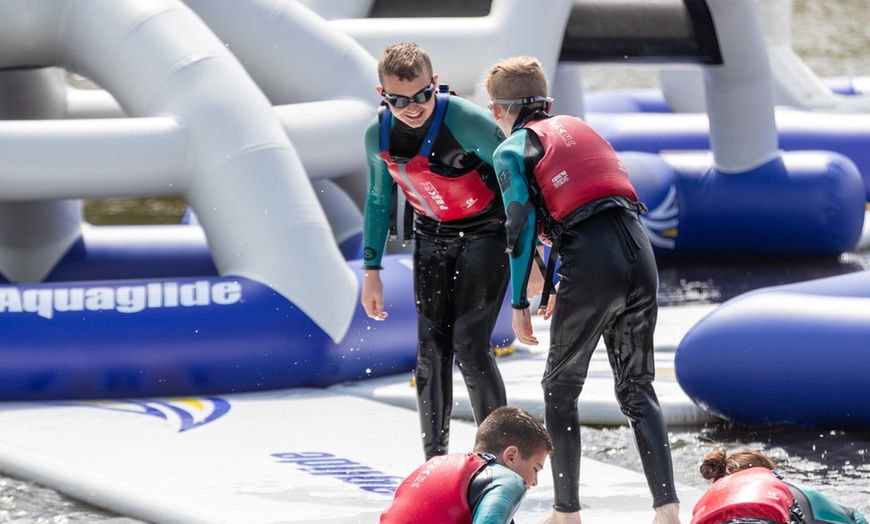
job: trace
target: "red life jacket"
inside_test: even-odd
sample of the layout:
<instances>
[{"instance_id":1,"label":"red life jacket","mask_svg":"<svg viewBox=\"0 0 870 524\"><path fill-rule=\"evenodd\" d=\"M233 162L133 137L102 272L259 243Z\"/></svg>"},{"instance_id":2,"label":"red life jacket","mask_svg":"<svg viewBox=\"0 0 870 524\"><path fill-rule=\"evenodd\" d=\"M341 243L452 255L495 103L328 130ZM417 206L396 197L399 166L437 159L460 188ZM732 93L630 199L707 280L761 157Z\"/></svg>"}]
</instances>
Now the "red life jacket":
<instances>
[{"instance_id":1,"label":"red life jacket","mask_svg":"<svg viewBox=\"0 0 870 524\"><path fill-rule=\"evenodd\" d=\"M554 220L561 223L568 214L585 204L609 196L621 196L637 202L638 197L628 177L627 171L609 143L581 119L568 116L556 116L532 121L524 126L532 131L539 137L544 151L543 156L534 169L535 178L548 211Z\"/></svg>"},{"instance_id":2,"label":"red life jacket","mask_svg":"<svg viewBox=\"0 0 870 524\"><path fill-rule=\"evenodd\" d=\"M421 523L444 524L472 524L472 517L467 494L472 477L488 463L485 459L473 453L456 453L434 457L426 462L403 481L397 489L393 502L380 516L380 524L398 524Z\"/></svg>"},{"instance_id":3,"label":"red life jacket","mask_svg":"<svg viewBox=\"0 0 870 524\"><path fill-rule=\"evenodd\" d=\"M763 467L753 467L725 476L716 481L701 497L694 508L691 524L716 524L740 517L751 517L767 519L779 523L787 523L789 519L789 510L794 500L794 496L788 486L774 475L772 471Z\"/></svg>"},{"instance_id":4,"label":"red life jacket","mask_svg":"<svg viewBox=\"0 0 870 524\"><path fill-rule=\"evenodd\" d=\"M432 172L429 167L429 155L445 115L450 95L439 91L436 95L436 105L434 118L421 147L417 155L405 162L398 162L389 154L389 135L392 116L388 105L382 116L379 126L379 139L382 159L386 162L389 173L403 191L407 201L420 214L439 221L450 221L472 216L484 210L496 196L486 185L476 169L457 177L446 177Z\"/></svg>"}]
</instances>

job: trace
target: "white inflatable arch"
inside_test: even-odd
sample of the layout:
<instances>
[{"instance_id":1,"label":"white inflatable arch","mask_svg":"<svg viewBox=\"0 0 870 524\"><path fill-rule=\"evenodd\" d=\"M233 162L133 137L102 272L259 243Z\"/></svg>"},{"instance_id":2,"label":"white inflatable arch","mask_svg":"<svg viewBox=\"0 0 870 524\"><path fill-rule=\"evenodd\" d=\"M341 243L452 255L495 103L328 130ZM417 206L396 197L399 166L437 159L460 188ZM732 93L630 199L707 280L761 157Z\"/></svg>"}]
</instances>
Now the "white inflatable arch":
<instances>
[{"instance_id":1,"label":"white inflatable arch","mask_svg":"<svg viewBox=\"0 0 870 524\"><path fill-rule=\"evenodd\" d=\"M38 282L82 232L79 198L183 195L195 210L207 238L214 262L221 275L238 275L266 284L302 309L330 337L339 341L347 331L356 305L358 282L332 241L330 228L298 155L281 126L268 99L223 42L180 0L42 0L11 0L0 3L0 71L3 81L21 88L49 86L44 77L58 74L48 66L58 66L90 78L112 95L127 118L75 120L0 120L0 236L0 269L12 282ZM30 90L29 118L46 118L38 111L53 93Z\"/></svg>"},{"instance_id":2,"label":"white inflatable arch","mask_svg":"<svg viewBox=\"0 0 870 524\"><path fill-rule=\"evenodd\" d=\"M355 18L333 19L329 23L352 37L374 56L379 57L387 46L400 41L415 41L425 48L433 60L433 66L441 81L463 96L483 106L488 102L482 82L490 68L501 59L519 55L529 55L538 57L551 79L554 75L572 2L562 0L542 0L531 4L526 0L493 0L489 14L484 17L404 18ZM326 16L335 17L342 13L350 14L352 10L339 1L334 0L322 6ZM314 2L307 2L314 9L319 9Z\"/></svg>"},{"instance_id":3,"label":"white inflatable arch","mask_svg":"<svg viewBox=\"0 0 870 524\"><path fill-rule=\"evenodd\" d=\"M776 105L814 112L843 113L865 113L870 111L870 96L837 94L797 55L792 45L792 20L793 0L754 0L757 12L750 14L759 21L764 38L766 56L762 57L770 70ZM667 68L661 70L660 75L663 93L672 108L678 112L702 112L706 110L703 81L697 68ZM738 26L736 36L743 35Z\"/></svg>"}]
</instances>

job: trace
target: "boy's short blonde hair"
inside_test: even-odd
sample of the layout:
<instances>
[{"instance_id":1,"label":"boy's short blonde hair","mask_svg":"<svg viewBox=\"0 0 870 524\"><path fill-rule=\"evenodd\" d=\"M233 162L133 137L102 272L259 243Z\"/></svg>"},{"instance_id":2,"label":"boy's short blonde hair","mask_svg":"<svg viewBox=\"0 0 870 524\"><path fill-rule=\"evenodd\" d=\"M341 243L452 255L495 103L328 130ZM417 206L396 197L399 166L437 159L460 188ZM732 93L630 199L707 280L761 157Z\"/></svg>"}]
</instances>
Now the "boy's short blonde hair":
<instances>
[{"instance_id":1,"label":"boy's short blonde hair","mask_svg":"<svg viewBox=\"0 0 870 524\"><path fill-rule=\"evenodd\" d=\"M513 100L536 97L548 97L548 85L546 75L541 64L537 58L528 56L519 56L502 60L492 67L485 82L487 92L491 100Z\"/></svg>"},{"instance_id":2,"label":"boy's short blonde hair","mask_svg":"<svg viewBox=\"0 0 870 524\"><path fill-rule=\"evenodd\" d=\"M386 48L378 63L378 74L380 83L383 84L386 76L394 77L402 81L410 81L422 75L431 78L433 74L432 64L428 53L415 43L409 42L404 42L391 45Z\"/></svg>"}]
</instances>

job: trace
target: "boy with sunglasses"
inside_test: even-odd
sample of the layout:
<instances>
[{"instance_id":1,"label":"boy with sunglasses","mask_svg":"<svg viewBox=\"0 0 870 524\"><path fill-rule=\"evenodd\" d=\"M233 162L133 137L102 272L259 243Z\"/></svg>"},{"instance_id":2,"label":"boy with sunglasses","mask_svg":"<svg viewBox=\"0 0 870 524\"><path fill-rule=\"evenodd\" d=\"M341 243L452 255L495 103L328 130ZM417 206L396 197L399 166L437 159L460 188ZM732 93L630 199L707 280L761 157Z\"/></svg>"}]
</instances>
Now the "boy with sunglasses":
<instances>
[{"instance_id":1,"label":"boy with sunglasses","mask_svg":"<svg viewBox=\"0 0 870 524\"><path fill-rule=\"evenodd\" d=\"M387 47L377 66L381 85L376 88L384 100L377 117L370 124L365 137L368 165L368 193L364 214L364 278L361 301L369 318L386 320L383 285L379 273L388 235L395 236L394 211L397 187L402 190L410 208L406 207L405 233L414 237L414 286L418 323L418 352L415 377L425 459L447 453L452 402L452 377L455 358L468 388L475 421L479 424L495 409L506 404L505 388L491 349L491 335L504 298L508 279L504 229L505 218L492 165L492 154L504 136L484 109L439 87L428 54L415 43L402 43Z\"/></svg>"},{"instance_id":2,"label":"boy with sunglasses","mask_svg":"<svg viewBox=\"0 0 870 524\"><path fill-rule=\"evenodd\" d=\"M552 314L549 351L543 378L545 422L553 440L552 470L555 490L555 506L542 524L580 524L579 480L581 453L581 436L577 404L593 352L603 335L615 381L616 397L633 430L642 465L653 499L656 524L679 524L679 510L667 429L654 388L653 334L657 316L657 270L652 248L638 215L646 211L629 180L628 173L609 143L579 118L562 115L552 116L546 76L539 61L532 57L514 57L495 64L485 81L493 117L508 137L495 152L495 162L507 215L512 283L513 328L520 342L537 345L530 319L527 285L539 239L552 243L548 277L556 254L561 258L559 290L552 309L547 304L546 293L552 278L545 278L541 306L547 317Z\"/></svg>"}]
</instances>

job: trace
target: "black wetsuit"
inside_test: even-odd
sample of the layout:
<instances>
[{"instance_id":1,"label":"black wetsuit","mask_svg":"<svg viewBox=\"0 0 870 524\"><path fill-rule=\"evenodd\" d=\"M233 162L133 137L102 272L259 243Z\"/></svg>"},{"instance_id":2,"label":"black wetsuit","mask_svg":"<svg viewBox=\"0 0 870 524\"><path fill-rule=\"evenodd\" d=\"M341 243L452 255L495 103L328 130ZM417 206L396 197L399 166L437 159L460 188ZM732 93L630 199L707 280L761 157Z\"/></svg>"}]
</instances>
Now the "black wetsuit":
<instances>
[{"instance_id":1,"label":"black wetsuit","mask_svg":"<svg viewBox=\"0 0 870 524\"><path fill-rule=\"evenodd\" d=\"M451 96L428 158L431 177L458 178L475 169L482 176L492 201L485 209L470 216L448 221L437 220L414 210L414 288L418 318L418 355L415 373L424 452L427 459L448 452L450 418L453 404L452 383L454 358L467 385L475 420L478 424L494 409L506 404L505 388L491 349L491 337L504 297L508 280L504 216L492 167L492 154L503 136L489 115L481 108L461 98ZM379 267L390 224L391 196L395 182L389 172L388 163L382 158L379 137L379 118L367 130L366 145L369 161L369 193L365 211L364 242L366 267ZM392 164L418 156L435 115L419 128L412 128L387 114L386 123L391 125L388 149ZM484 195L454 195L453 199L473 199Z\"/></svg>"},{"instance_id":2,"label":"black wetsuit","mask_svg":"<svg viewBox=\"0 0 870 524\"><path fill-rule=\"evenodd\" d=\"M581 450L580 421L577 402L584 385L591 357L602 335L615 379L616 398L632 429L655 508L677 500L667 429L653 386L654 375L653 335L657 316L657 270L652 248L637 213L644 207L626 196L627 174L609 144L576 118L552 117L539 113L530 116L527 126L538 120L551 123L550 139L545 144L536 132L524 127L517 128L496 151L495 162L509 218L508 237L518 240L511 246L512 302L515 308L529 307L525 289L541 224L547 237L558 238L554 246L561 260L559 288L550 327L550 347L543 380L546 424L553 440L552 470L555 484L555 509L564 513L580 510L579 481ZM531 193L544 187L558 203L538 201ZM562 222L553 223L551 213L560 206L565 211ZM570 207L571 198L580 203L578 207Z\"/></svg>"}]
</instances>

